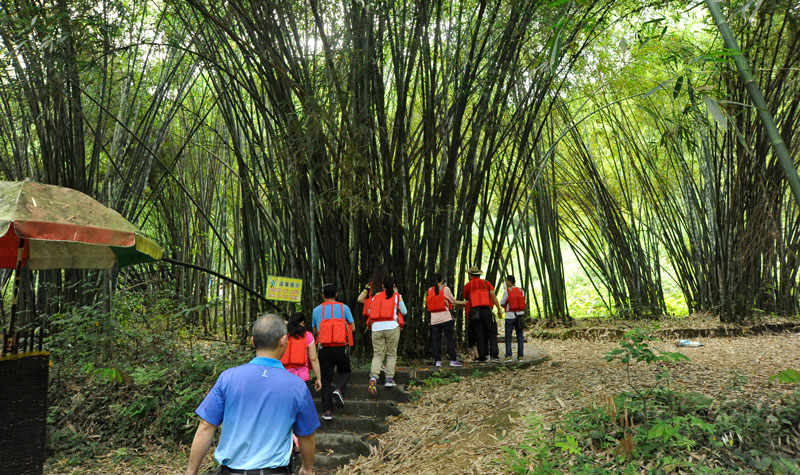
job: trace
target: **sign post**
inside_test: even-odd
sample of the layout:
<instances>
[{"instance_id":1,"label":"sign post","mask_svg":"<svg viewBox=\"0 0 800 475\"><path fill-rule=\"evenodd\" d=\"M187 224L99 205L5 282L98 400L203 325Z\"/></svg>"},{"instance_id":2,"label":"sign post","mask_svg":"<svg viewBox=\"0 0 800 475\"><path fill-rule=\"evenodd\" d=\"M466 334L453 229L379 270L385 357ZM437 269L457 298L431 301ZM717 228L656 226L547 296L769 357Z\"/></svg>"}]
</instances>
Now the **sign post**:
<instances>
[{"instance_id":1,"label":"sign post","mask_svg":"<svg viewBox=\"0 0 800 475\"><path fill-rule=\"evenodd\" d=\"M299 303L301 300L303 283L302 279L300 279L280 276L268 275L268 284L265 297L266 299Z\"/></svg>"}]
</instances>

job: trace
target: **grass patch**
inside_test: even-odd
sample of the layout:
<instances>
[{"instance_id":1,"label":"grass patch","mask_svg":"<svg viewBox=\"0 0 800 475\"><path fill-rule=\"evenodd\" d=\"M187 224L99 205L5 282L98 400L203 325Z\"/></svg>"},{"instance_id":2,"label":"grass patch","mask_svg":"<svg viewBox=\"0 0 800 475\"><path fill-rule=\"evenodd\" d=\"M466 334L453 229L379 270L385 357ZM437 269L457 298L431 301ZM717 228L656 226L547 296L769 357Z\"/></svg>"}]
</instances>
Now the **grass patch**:
<instances>
[{"instance_id":1,"label":"grass patch","mask_svg":"<svg viewBox=\"0 0 800 475\"><path fill-rule=\"evenodd\" d=\"M566 415L559 422L547 427L535 416L526 417L527 431L524 444L505 448L504 464L512 473L639 473L643 467L650 473L671 473L683 470L705 473L725 473L749 471L794 474L800 473L800 441L796 428L800 426L800 390L784 401L756 402L733 400L718 404L704 395L659 389L653 392L649 407L652 416L647 424L641 416L642 406L636 393L622 392L604 402Z\"/></svg>"}]
</instances>

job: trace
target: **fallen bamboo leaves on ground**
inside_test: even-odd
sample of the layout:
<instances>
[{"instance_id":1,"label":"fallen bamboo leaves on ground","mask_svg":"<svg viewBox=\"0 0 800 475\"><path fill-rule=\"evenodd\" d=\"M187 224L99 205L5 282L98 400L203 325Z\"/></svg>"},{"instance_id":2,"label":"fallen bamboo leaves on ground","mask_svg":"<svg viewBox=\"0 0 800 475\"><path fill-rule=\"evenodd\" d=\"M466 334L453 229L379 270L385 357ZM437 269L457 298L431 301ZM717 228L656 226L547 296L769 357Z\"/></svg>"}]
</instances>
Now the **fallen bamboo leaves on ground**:
<instances>
[{"instance_id":1,"label":"fallen bamboo leaves on ground","mask_svg":"<svg viewBox=\"0 0 800 475\"><path fill-rule=\"evenodd\" d=\"M501 464L505 447L516 447L524 443L526 431L525 416L536 415L541 418L544 430L570 412L595 404L629 388L623 364L604 361L603 356L617 346L617 342L570 340L529 340L527 347L551 356L552 361L525 370L496 373L480 379L470 379L432 388L424 392L417 402L405 405L402 415L393 418L388 432L379 437L380 445L369 457L360 457L341 469L337 473L377 473L389 467L396 473L507 473L508 468ZM790 392L796 386L774 384L769 377L787 368L800 368L800 333L740 338L707 338L701 348L676 348L673 342L651 342L654 349L679 352L690 357L690 361L674 365L671 369L674 386L681 390L702 393L716 400L731 396L754 401ZM643 385L655 379L654 371L642 371L637 376Z\"/></svg>"}]
</instances>

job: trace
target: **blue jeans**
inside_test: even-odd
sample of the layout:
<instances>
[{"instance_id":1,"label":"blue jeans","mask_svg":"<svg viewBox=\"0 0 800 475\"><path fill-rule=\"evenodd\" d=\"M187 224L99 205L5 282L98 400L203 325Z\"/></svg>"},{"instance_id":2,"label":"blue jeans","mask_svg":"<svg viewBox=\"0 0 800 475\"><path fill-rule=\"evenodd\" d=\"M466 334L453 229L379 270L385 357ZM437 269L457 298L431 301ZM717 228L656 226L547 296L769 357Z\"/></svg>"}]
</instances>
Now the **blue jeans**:
<instances>
[{"instance_id":1,"label":"blue jeans","mask_svg":"<svg viewBox=\"0 0 800 475\"><path fill-rule=\"evenodd\" d=\"M447 322L432 325L433 356L435 361L441 361L441 335L443 331L447 342L447 347L448 355L451 361L457 360L454 337L454 319Z\"/></svg>"},{"instance_id":2,"label":"blue jeans","mask_svg":"<svg viewBox=\"0 0 800 475\"><path fill-rule=\"evenodd\" d=\"M522 357L523 355L524 345L521 321L521 317L518 317L512 320L506 319L505 322L505 357L512 357L512 331L516 329L517 343L517 356Z\"/></svg>"}]
</instances>

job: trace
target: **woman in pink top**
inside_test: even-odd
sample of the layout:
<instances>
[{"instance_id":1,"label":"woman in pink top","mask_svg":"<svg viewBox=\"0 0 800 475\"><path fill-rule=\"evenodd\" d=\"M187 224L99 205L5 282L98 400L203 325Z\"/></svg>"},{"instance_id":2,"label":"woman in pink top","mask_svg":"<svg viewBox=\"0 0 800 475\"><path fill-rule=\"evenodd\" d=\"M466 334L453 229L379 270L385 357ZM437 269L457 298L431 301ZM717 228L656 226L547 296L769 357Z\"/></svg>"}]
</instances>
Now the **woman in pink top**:
<instances>
[{"instance_id":1,"label":"woman in pink top","mask_svg":"<svg viewBox=\"0 0 800 475\"><path fill-rule=\"evenodd\" d=\"M287 371L291 372L307 382L310 378L309 367L315 372L315 391L321 391L321 373L313 333L305 331L305 317L303 313L297 312L290 317L287 324L288 335L289 339L303 339L306 347L306 361L304 365L296 366L286 366ZM291 350L287 347L287 352ZM289 356L285 354L284 358Z\"/></svg>"},{"instance_id":2,"label":"woman in pink top","mask_svg":"<svg viewBox=\"0 0 800 475\"><path fill-rule=\"evenodd\" d=\"M441 356L441 334L444 332L447 342L448 355L450 359L450 366L455 367L462 366L462 362L458 361L455 348L454 331L454 321L450 310L455 305L463 306L467 303L464 301L456 301L449 287L444 285L442 273L434 273L433 278L434 286L428 289L427 302L431 317L433 348L433 353L436 367L442 367ZM440 310L442 299L446 302L444 309Z\"/></svg>"}]
</instances>

